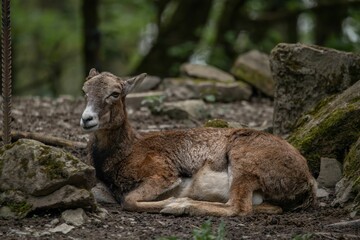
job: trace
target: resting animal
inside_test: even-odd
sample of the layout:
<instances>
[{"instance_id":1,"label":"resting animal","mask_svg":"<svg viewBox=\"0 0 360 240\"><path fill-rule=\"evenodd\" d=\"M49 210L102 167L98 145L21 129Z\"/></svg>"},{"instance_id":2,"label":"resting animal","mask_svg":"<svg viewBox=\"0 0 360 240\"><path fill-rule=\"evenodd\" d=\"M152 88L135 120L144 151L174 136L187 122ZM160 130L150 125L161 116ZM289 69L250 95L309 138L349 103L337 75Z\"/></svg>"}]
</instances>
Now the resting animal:
<instances>
[{"instance_id":1,"label":"resting animal","mask_svg":"<svg viewBox=\"0 0 360 240\"><path fill-rule=\"evenodd\" d=\"M108 72L100 73L92 68L82 89L88 102L80 120L81 127L92 134L89 144L89 155L96 170L97 177L107 185L124 209L130 211L162 213L180 215L184 214L197 215L229 216L242 215L254 212L279 213L283 210L291 210L313 206L315 199L316 183L309 171L305 158L292 146L284 140L264 132L248 129L232 129L200 128L139 134L133 129L128 121L125 100L127 94L145 79L146 73L124 80Z\"/></svg>"}]
</instances>

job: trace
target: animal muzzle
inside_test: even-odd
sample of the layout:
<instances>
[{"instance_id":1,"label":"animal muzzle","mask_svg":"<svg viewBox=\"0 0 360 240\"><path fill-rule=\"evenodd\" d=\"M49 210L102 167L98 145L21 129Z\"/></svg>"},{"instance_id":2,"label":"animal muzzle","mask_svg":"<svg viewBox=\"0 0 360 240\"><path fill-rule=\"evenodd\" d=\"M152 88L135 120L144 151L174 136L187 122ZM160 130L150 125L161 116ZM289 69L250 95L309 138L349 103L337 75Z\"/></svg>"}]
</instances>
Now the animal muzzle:
<instances>
[{"instance_id":1,"label":"animal muzzle","mask_svg":"<svg viewBox=\"0 0 360 240\"><path fill-rule=\"evenodd\" d=\"M93 111L92 107L86 107L86 108L83 113L80 120L80 126L86 131L94 131L98 129L99 127L99 119L97 114Z\"/></svg>"}]
</instances>

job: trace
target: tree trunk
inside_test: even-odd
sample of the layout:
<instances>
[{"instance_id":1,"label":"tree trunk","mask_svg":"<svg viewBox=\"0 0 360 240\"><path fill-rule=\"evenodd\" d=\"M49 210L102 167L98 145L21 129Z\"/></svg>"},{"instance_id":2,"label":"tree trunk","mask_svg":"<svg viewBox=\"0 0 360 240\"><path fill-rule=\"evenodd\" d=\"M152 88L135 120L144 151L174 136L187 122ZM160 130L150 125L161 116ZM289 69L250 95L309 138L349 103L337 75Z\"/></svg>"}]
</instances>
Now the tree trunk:
<instances>
[{"instance_id":1,"label":"tree trunk","mask_svg":"<svg viewBox=\"0 0 360 240\"><path fill-rule=\"evenodd\" d=\"M142 60L138 67L135 70L135 72L146 72L153 75L166 76L176 75L178 72L178 66L183 63L186 62L193 52L197 44L201 37L201 32L200 32L207 22L209 13L212 5L213 0L172 0L169 4L176 2L177 6L176 10L168 22L164 23L162 22L159 28L159 34L156 42L149 52ZM170 68L175 65L175 68Z\"/></svg>"},{"instance_id":2,"label":"tree trunk","mask_svg":"<svg viewBox=\"0 0 360 240\"><path fill-rule=\"evenodd\" d=\"M334 2L342 2L342 0L328 1L330 0L318 0L318 5L324 5L328 4L330 6L317 9L315 11L316 18L315 33L315 43L318 45L328 45L328 44L332 37L335 40L341 39L342 33L342 24L343 20L347 17L347 6L343 5L329 4Z\"/></svg>"},{"instance_id":3,"label":"tree trunk","mask_svg":"<svg viewBox=\"0 0 360 240\"><path fill-rule=\"evenodd\" d=\"M100 70L99 54L101 34L98 28L99 22L98 10L99 2L98 0L83 0L82 4L83 26L83 34L84 38L83 40L84 62L84 71L86 77L91 68L96 68Z\"/></svg>"}]
</instances>

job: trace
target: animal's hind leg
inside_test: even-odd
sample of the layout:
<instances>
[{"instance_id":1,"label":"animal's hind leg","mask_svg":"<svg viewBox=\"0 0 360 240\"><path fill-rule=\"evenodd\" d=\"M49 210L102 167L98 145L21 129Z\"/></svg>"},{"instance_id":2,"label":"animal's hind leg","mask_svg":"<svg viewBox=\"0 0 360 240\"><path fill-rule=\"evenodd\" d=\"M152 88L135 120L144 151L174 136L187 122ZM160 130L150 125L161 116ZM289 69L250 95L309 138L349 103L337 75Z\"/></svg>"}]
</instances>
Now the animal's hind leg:
<instances>
[{"instance_id":1,"label":"animal's hind leg","mask_svg":"<svg viewBox=\"0 0 360 240\"><path fill-rule=\"evenodd\" d=\"M231 183L230 194L230 200L226 203L212 202L200 201L192 200L188 198L183 198L177 199L171 203L165 206L161 213L179 215L187 214L192 215L201 215L224 216L229 216L244 215L252 212L252 198L253 192L257 185L256 180L251 177L238 177Z\"/></svg>"},{"instance_id":2,"label":"animal's hind leg","mask_svg":"<svg viewBox=\"0 0 360 240\"><path fill-rule=\"evenodd\" d=\"M233 182L232 182L230 190L230 198L228 204L232 205L236 210L237 208L237 212L242 215L247 214L252 212L253 208L253 192L258 189L258 185L257 180L255 177L244 174L239 174L238 176L234 176Z\"/></svg>"}]
</instances>

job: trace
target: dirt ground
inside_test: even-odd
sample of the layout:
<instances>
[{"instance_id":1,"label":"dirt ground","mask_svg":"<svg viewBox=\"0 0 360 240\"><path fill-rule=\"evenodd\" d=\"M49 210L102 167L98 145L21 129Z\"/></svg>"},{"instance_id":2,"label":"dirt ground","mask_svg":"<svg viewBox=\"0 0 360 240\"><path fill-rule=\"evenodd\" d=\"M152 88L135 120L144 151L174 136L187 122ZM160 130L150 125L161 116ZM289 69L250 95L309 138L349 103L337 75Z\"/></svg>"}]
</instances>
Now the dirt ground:
<instances>
[{"instance_id":1,"label":"dirt ground","mask_svg":"<svg viewBox=\"0 0 360 240\"><path fill-rule=\"evenodd\" d=\"M95 218L89 213L89 220L83 225L74 229L67 234L59 233L46 233L56 219L60 219L60 212L36 213L22 220L0 220L0 239L158 239L162 237L176 237L180 239L193 239L193 231L200 228L208 219L212 225L214 235L222 222L225 227L225 233L226 239L360 239L360 227L355 225L335 227L330 224L359 219L359 217L353 217L344 209L331 207L330 204L334 196L330 194L329 198L319 200L320 204L318 208L296 213L286 213L279 215L268 215L260 214L241 217L222 218L210 217L178 217L155 214L124 212L116 205L101 205L110 213L106 219L101 221ZM16 130L37 132L83 142L87 141L88 135L84 134L79 127L79 120L85 105L83 99L74 99L70 97L63 97L56 99L36 98L17 98L13 100L13 128ZM208 104L209 118L222 118L228 121L235 121L254 127L266 127L271 125L271 121L273 109L271 101L255 99L250 102L240 102L229 104ZM129 111L130 120L135 128L142 131L148 131L181 128L185 128L201 126L207 119L173 120L163 116L152 116L146 108L136 111ZM85 162L86 151L82 150L75 150L67 149Z\"/></svg>"}]
</instances>

